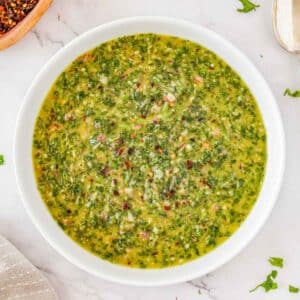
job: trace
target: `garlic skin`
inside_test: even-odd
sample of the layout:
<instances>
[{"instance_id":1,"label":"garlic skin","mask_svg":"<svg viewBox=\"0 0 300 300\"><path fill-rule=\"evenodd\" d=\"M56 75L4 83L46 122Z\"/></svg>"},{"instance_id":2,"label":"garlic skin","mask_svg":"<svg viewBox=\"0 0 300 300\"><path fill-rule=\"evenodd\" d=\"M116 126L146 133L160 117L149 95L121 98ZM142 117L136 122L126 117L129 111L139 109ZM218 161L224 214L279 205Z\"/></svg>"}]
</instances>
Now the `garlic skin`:
<instances>
[{"instance_id":1,"label":"garlic skin","mask_svg":"<svg viewBox=\"0 0 300 300\"><path fill-rule=\"evenodd\" d=\"M275 0L273 8L273 27L275 35L278 41L283 48L290 52L296 52L300 51L300 0Z\"/></svg>"}]
</instances>

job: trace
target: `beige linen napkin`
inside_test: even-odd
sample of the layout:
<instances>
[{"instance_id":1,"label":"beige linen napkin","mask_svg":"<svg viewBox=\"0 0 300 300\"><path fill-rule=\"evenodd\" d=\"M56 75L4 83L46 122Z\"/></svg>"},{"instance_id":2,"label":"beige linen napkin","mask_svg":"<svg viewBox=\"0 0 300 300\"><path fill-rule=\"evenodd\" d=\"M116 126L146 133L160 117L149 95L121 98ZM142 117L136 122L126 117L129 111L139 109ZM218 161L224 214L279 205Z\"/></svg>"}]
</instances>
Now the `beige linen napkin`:
<instances>
[{"instance_id":1,"label":"beige linen napkin","mask_svg":"<svg viewBox=\"0 0 300 300\"><path fill-rule=\"evenodd\" d=\"M59 300L54 290L50 285L47 279L9 242L0 235L0 300Z\"/></svg>"}]
</instances>

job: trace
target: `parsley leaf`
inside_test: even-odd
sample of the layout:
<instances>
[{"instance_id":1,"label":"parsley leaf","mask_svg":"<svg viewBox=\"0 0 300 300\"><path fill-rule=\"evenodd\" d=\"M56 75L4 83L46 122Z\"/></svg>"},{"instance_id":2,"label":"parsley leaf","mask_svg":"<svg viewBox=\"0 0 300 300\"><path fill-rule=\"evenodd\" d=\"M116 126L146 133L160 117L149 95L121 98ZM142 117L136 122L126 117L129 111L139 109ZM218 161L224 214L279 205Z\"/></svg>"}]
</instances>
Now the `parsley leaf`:
<instances>
[{"instance_id":1,"label":"parsley leaf","mask_svg":"<svg viewBox=\"0 0 300 300\"><path fill-rule=\"evenodd\" d=\"M295 287L291 285L289 285L289 292L292 293L299 293L299 288Z\"/></svg>"},{"instance_id":2,"label":"parsley leaf","mask_svg":"<svg viewBox=\"0 0 300 300\"><path fill-rule=\"evenodd\" d=\"M0 165L3 165L4 163L4 157L1 153L0 155Z\"/></svg>"},{"instance_id":3,"label":"parsley leaf","mask_svg":"<svg viewBox=\"0 0 300 300\"><path fill-rule=\"evenodd\" d=\"M258 5L254 3L249 0L238 0L242 3L243 7L244 8L237 9L238 12L246 13L250 12L260 6L261 5Z\"/></svg>"},{"instance_id":4,"label":"parsley leaf","mask_svg":"<svg viewBox=\"0 0 300 300\"><path fill-rule=\"evenodd\" d=\"M284 93L284 96L288 96L286 95L293 97L300 97L300 90L296 90L293 92L288 88L287 88Z\"/></svg>"},{"instance_id":5,"label":"parsley leaf","mask_svg":"<svg viewBox=\"0 0 300 300\"><path fill-rule=\"evenodd\" d=\"M268 274L266 280L260 284L255 287L254 289L250 290L250 292L254 292L255 291L260 287L264 288L265 292L269 292L271 290L277 289L278 287L277 283L272 279L275 279L277 276L277 272L276 270L272 270L270 274Z\"/></svg>"},{"instance_id":6,"label":"parsley leaf","mask_svg":"<svg viewBox=\"0 0 300 300\"><path fill-rule=\"evenodd\" d=\"M268 260L271 265L281 268L283 268L283 258L275 257L270 257L269 260Z\"/></svg>"}]
</instances>

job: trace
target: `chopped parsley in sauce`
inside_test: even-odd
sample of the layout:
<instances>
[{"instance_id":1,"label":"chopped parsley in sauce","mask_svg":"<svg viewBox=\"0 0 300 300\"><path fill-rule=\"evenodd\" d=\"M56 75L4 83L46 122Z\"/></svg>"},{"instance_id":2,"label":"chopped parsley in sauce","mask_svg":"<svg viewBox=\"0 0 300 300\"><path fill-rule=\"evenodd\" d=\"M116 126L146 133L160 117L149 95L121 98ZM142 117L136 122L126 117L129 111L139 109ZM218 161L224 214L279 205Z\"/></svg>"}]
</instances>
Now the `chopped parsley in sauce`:
<instances>
[{"instance_id":1,"label":"chopped parsley in sauce","mask_svg":"<svg viewBox=\"0 0 300 300\"><path fill-rule=\"evenodd\" d=\"M258 196L264 176L266 157L266 134L263 122L255 100L249 89L232 68L212 52L193 42L174 37L151 34L138 34L109 41L82 55L61 73L46 98L36 121L33 144L33 159L38 189L52 215L67 235L91 252L111 262L138 268L158 268L181 264L204 255L229 238L246 218Z\"/></svg>"}]
</instances>

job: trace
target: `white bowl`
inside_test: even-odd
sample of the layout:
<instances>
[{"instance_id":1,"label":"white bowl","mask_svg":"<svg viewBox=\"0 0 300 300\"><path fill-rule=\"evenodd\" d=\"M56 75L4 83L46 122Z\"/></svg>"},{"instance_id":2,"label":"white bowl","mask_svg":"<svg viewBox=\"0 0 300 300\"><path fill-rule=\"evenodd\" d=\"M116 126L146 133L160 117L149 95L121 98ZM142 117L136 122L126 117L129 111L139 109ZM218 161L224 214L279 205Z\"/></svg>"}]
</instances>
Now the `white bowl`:
<instances>
[{"instance_id":1,"label":"white bowl","mask_svg":"<svg viewBox=\"0 0 300 300\"><path fill-rule=\"evenodd\" d=\"M62 255L77 266L95 275L108 280L126 284L148 286L172 284L189 280L203 275L213 270L227 262L241 251L259 231L269 215L278 195L283 175L285 158L285 146L284 134L280 114L274 98L267 84L261 75L249 60L231 44L216 34L200 26L179 20L160 17L137 17L135 18L125 19L102 25L83 34L74 40L61 50L47 63L36 77L26 95L18 119L15 140L15 165L17 181L26 209L32 220L47 241ZM248 217L237 231L224 243L208 254L195 260L179 266L160 269L135 269L113 264L97 257L82 248L68 237L55 222L38 193L34 175L31 151L32 151L32 139L35 121L43 100L52 84L59 74L80 54L108 40L121 36L149 32L176 36L191 40L203 45L216 53L238 72L250 88L258 103L267 132L267 149L268 153L266 171L263 186L255 205Z\"/></svg>"}]
</instances>

